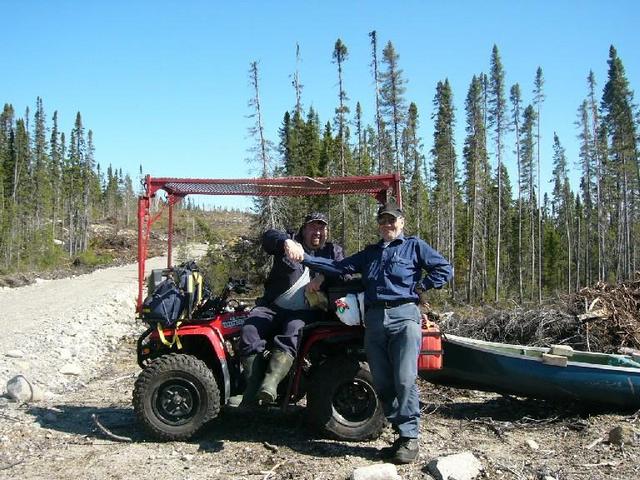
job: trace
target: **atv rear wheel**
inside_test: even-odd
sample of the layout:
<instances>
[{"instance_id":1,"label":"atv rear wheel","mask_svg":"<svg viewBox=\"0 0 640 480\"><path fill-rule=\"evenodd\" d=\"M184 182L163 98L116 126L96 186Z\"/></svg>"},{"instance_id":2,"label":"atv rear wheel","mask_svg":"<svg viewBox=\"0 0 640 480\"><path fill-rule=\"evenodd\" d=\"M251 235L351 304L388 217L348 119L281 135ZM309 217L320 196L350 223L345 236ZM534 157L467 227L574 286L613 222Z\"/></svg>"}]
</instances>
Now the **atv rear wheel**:
<instances>
[{"instance_id":1,"label":"atv rear wheel","mask_svg":"<svg viewBox=\"0 0 640 480\"><path fill-rule=\"evenodd\" d=\"M169 354L155 359L142 371L135 383L133 395L133 404L136 415L147 431L158 439L171 441L188 439L209 421L216 417L220 408L220 391L214 375L204 362L190 355L180 354Z\"/></svg>"},{"instance_id":2,"label":"atv rear wheel","mask_svg":"<svg viewBox=\"0 0 640 480\"><path fill-rule=\"evenodd\" d=\"M372 377L367 364L356 359L343 356L328 360L315 372L309 380L309 388L307 394L307 405L309 420L322 432L340 440L357 441L370 440L379 437L385 425L385 420L380 402L374 390Z\"/></svg>"}]
</instances>

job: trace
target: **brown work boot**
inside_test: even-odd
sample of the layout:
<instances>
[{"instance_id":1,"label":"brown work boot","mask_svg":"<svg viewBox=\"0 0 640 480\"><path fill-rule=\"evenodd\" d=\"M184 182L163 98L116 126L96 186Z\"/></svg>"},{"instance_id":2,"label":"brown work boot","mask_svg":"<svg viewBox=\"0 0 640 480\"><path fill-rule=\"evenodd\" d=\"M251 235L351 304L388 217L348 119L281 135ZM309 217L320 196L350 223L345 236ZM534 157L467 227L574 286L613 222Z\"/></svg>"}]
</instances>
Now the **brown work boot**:
<instances>
[{"instance_id":1,"label":"brown work boot","mask_svg":"<svg viewBox=\"0 0 640 480\"><path fill-rule=\"evenodd\" d=\"M378 450L378 454L379 458L384 459L390 459L394 457L397 451L401 441L403 437L397 437L394 441L390 446L384 447Z\"/></svg>"},{"instance_id":2,"label":"brown work boot","mask_svg":"<svg viewBox=\"0 0 640 480\"><path fill-rule=\"evenodd\" d=\"M393 457L392 461L397 464L406 464L413 463L417 459L419 452L419 442L417 438L411 438L399 437L398 442L397 449Z\"/></svg>"}]
</instances>

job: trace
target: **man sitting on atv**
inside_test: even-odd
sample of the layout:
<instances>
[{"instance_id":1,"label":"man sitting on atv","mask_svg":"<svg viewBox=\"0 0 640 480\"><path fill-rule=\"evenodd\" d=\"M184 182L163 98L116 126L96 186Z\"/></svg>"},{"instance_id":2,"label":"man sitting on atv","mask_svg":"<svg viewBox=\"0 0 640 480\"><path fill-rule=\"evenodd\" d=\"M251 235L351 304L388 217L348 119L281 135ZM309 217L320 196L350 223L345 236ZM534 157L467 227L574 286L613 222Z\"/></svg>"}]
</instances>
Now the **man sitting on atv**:
<instances>
[{"instance_id":1,"label":"man sitting on atv","mask_svg":"<svg viewBox=\"0 0 640 480\"><path fill-rule=\"evenodd\" d=\"M272 268L265 283L263 297L259 298L242 328L240 343L240 355L246 383L241 405L250 405L258 399L263 403L271 403L276 400L278 384L284 379L292 365L296 352L300 330L307 324L319 320L320 310L311 309L305 299L305 287L312 281L317 287L324 281L323 276L298 263L290 261L287 257L287 251L294 247L294 240L301 244L307 254L335 260L344 259L344 252L342 247L334 243L326 241L328 222L326 216L322 213L314 212L307 215L296 236L275 230L269 230L264 233L262 239L262 247L269 254L274 256ZM267 365L264 354L267 344L273 339L270 358Z\"/></svg>"}]
</instances>

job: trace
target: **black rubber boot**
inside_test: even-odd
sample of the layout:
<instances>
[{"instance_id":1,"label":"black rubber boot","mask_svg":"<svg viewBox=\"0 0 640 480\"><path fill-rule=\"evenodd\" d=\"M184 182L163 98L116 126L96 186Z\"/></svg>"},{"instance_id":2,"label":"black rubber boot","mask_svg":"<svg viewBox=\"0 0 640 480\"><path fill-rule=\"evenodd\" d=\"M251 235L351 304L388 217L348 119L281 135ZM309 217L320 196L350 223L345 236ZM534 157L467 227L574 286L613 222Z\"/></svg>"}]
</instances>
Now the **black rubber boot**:
<instances>
[{"instance_id":1,"label":"black rubber boot","mask_svg":"<svg viewBox=\"0 0 640 480\"><path fill-rule=\"evenodd\" d=\"M229 398L229 405L244 407L251 406L256 404L256 395L263 379L266 367L266 362L262 353L251 355L247 357L241 357L241 363L246 385L245 389L242 395Z\"/></svg>"},{"instance_id":2,"label":"black rubber boot","mask_svg":"<svg viewBox=\"0 0 640 480\"><path fill-rule=\"evenodd\" d=\"M293 363L293 357L284 351L278 350L273 350L269 363L267 367L267 372L258 393L258 399L263 403L274 403L277 397L277 388L279 384L287 375Z\"/></svg>"}]
</instances>

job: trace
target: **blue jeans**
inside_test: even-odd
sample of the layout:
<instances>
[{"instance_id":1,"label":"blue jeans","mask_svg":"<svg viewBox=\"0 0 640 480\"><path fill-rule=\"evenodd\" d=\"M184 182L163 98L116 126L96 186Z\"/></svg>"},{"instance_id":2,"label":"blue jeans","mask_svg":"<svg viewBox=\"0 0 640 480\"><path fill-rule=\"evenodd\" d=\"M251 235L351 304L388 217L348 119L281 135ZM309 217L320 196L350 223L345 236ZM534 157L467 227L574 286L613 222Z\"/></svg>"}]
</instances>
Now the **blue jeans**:
<instances>
[{"instance_id":1,"label":"blue jeans","mask_svg":"<svg viewBox=\"0 0 640 480\"><path fill-rule=\"evenodd\" d=\"M392 308L372 307L367 310L365 318L365 348L376 391L381 401L386 418L401 437L418 438L420 410L416 381L418 356L420 351L422 335L420 312L416 304L408 303Z\"/></svg>"}]
</instances>

